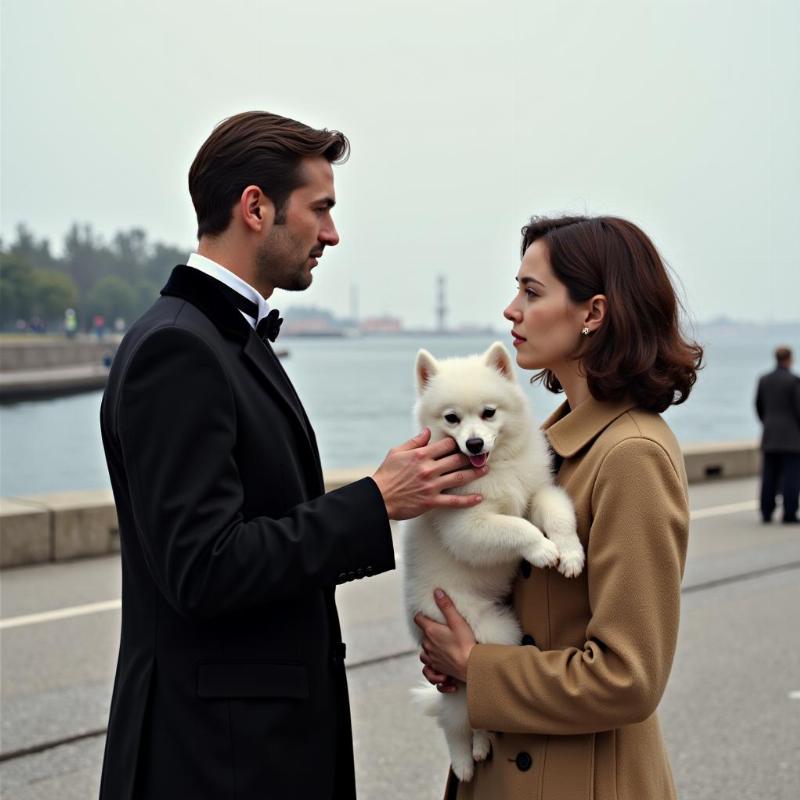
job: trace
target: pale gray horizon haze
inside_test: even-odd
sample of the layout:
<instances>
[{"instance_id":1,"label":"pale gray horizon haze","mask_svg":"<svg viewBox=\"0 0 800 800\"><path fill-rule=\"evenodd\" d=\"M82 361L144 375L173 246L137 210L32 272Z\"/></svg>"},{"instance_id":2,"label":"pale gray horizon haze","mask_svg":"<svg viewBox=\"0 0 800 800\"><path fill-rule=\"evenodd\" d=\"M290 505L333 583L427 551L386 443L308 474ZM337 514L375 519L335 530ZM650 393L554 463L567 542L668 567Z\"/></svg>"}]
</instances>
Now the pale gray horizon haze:
<instances>
[{"instance_id":1,"label":"pale gray horizon haze","mask_svg":"<svg viewBox=\"0 0 800 800\"><path fill-rule=\"evenodd\" d=\"M345 132L352 142L351 160L335 170L340 245L326 251L304 295L275 294L274 305L321 305L346 315L352 286L358 286L360 315L394 314L413 326L433 326L436 276L446 274L450 322L506 327L501 311L514 293L521 227L530 215L569 212L623 215L649 233L677 276L691 316L700 322L721 316L760 322L800 320L800 263L796 243L800 157L800 4L795 0L733 1L617 0L610 2L386 2L379 0L316 2L145 0L2 0L2 67L0 233L8 243L21 222L57 252L72 222L87 222L108 241L119 230L143 227L150 239L192 250L196 224L185 177L195 153L217 122L242 110L263 109Z\"/></svg>"}]
</instances>

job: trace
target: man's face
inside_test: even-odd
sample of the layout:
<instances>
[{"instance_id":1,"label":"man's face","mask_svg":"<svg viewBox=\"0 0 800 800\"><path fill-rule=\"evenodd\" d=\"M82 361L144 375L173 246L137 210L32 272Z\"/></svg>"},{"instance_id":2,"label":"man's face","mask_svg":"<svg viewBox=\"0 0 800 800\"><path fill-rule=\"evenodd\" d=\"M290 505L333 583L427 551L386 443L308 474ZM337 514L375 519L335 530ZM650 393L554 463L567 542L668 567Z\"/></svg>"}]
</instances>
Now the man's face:
<instances>
[{"instance_id":1,"label":"man's face","mask_svg":"<svg viewBox=\"0 0 800 800\"><path fill-rule=\"evenodd\" d=\"M289 291L303 291L312 283L311 271L317 264L326 246L335 246L340 240L332 218L331 210L335 203L333 173L330 163L322 156L304 158L300 167L304 183L290 194L284 206L280 223L273 224L257 252L257 270L264 283Z\"/></svg>"}]
</instances>

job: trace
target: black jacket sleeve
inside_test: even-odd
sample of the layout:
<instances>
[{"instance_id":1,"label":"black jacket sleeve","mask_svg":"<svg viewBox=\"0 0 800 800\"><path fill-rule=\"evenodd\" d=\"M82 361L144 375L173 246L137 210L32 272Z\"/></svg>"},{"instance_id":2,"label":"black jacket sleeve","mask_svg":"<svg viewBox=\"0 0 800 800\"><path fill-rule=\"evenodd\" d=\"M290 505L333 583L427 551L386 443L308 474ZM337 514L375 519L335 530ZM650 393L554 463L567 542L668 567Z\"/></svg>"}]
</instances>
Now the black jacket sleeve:
<instances>
[{"instance_id":1,"label":"black jacket sleeve","mask_svg":"<svg viewBox=\"0 0 800 800\"><path fill-rule=\"evenodd\" d=\"M235 397L219 356L197 334L175 327L163 327L149 334L136 350L125 369L118 398L117 435L128 480L134 520L148 566L162 593L178 611L190 616L211 617L267 602L272 598L302 593L312 587L331 586L353 577L379 573L395 567L391 534L383 498L370 477L291 508L279 518L263 516L245 520L241 512L243 493L234 453L237 431Z\"/></svg>"},{"instance_id":2,"label":"black jacket sleeve","mask_svg":"<svg viewBox=\"0 0 800 800\"><path fill-rule=\"evenodd\" d=\"M763 422L764 418L763 382L763 379L760 379L757 388L755 403L756 411L760 421Z\"/></svg>"},{"instance_id":3,"label":"black jacket sleeve","mask_svg":"<svg viewBox=\"0 0 800 800\"><path fill-rule=\"evenodd\" d=\"M795 414L795 418L800 425L800 378L797 378L795 382L793 396L793 409Z\"/></svg>"}]
</instances>

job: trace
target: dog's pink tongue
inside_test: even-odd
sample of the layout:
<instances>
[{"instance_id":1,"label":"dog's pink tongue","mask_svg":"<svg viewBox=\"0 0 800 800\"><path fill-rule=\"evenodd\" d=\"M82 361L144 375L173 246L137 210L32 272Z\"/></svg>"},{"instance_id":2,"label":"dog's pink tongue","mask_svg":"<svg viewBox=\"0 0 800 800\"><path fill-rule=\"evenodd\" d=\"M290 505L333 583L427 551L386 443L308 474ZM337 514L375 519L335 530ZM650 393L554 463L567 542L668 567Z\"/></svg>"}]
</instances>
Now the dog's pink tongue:
<instances>
[{"instance_id":1,"label":"dog's pink tongue","mask_svg":"<svg viewBox=\"0 0 800 800\"><path fill-rule=\"evenodd\" d=\"M488 454L482 454L477 456L473 455L469 456L470 464L475 468L479 468L483 467L486 463L488 459Z\"/></svg>"}]
</instances>

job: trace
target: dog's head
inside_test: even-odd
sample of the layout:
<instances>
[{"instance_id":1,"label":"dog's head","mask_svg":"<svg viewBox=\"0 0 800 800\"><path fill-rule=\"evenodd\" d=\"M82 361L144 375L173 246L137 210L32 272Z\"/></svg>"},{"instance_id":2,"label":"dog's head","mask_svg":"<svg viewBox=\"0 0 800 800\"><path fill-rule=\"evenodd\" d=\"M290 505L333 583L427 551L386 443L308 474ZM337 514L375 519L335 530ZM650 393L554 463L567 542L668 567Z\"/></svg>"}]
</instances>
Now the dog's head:
<instances>
[{"instance_id":1,"label":"dog's head","mask_svg":"<svg viewBox=\"0 0 800 800\"><path fill-rule=\"evenodd\" d=\"M516 381L509 353L500 342L495 342L483 355L438 360L425 349L419 351L416 362L416 372L418 399L415 409L419 425L430 427L433 441L450 435L475 467L483 466L493 454L499 456L516 452L519 444L527 435L527 403Z\"/></svg>"}]
</instances>

